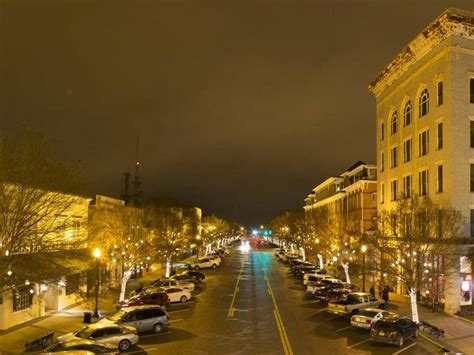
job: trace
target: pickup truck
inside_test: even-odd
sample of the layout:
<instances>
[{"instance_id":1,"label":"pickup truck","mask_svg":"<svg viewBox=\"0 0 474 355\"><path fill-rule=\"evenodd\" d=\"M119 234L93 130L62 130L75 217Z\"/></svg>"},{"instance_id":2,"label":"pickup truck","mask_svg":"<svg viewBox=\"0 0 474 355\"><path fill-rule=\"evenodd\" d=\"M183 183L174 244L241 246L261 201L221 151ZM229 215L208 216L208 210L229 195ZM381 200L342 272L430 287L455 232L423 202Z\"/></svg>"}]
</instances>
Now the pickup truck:
<instances>
[{"instance_id":1,"label":"pickup truck","mask_svg":"<svg viewBox=\"0 0 474 355\"><path fill-rule=\"evenodd\" d=\"M354 292L347 295L347 299L341 301L333 302L329 302L327 311L330 313L340 315L353 315L357 314L360 309L368 308L372 308L385 309L385 301L381 299L377 299L368 293L358 292Z\"/></svg>"}]
</instances>

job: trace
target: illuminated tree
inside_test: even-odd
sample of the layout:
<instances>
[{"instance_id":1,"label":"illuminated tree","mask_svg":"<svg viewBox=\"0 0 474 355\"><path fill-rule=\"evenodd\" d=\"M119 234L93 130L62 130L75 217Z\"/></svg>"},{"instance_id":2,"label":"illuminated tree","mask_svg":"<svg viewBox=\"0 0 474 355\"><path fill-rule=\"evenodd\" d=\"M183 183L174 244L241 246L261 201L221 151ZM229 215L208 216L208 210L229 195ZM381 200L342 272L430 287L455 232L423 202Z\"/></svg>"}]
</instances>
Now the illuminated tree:
<instances>
[{"instance_id":1,"label":"illuminated tree","mask_svg":"<svg viewBox=\"0 0 474 355\"><path fill-rule=\"evenodd\" d=\"M205 251L206 255L211 249L213 243L216 243L217 248L219 248L223 240L228 237L232 234L232 227L230 223L225 220L214 215L211 215L202 217L202 225L203 229L202 240L202 244L206 246Z\"/></svg>"},{"instance_id":2,"label":"illuminated tree","mask_svg":"<svg viewBox=\"0 0 474 355\"><path fill-rule=\"evenodd\" d=\"M103 260L117 267L121 264L121 289L119 301L124 299L127 284L132 275L139 271L151 262L152 252L150 247L152 243L153 235L146 227L143 210L131 207L123 206L114 206L107 208L97 208L92 211L90 219L90 238L89 243L91 248L100 248L103 252Z\"/></svg>"},{"instance_id":3,"label":"illuminated tree","mask_svg":"<svg viewBox=\"0 0 474 355\"><path fill-rule=\"evenodd\" d=\"M382 273L384 277L390 277L402 282L409 294L413 321L419 322L417 303L417 295L423 284L429 278L430 270L433 266L434 258L452 255L457 245L465 242L461 236L461 229L463 222L461 213L451 208L447 208L433 203L429 197L421 197L416 195L410 198L399 197L393 209L384 211L377 217L376 233L369 237L369 247L378 254L373 257L375 268Z\"/></svg>"}]
</instances>

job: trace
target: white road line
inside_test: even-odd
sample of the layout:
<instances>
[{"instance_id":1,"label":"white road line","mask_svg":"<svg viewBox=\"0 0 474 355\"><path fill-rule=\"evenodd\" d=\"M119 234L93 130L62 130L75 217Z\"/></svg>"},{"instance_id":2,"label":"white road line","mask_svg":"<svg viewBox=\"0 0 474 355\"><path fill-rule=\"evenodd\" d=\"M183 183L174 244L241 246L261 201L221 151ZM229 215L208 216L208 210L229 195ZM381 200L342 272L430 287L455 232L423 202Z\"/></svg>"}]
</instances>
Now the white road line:
<instances>
[{"instance_id":1,"label":"white road line","mask_svg":"<svg viewBox=\"0 0 474 355\"><path fill-rule=\"evenodd\" d=\"M181 321L185 320L183 319L174 319L176 320L172 320L168 321L171 323Z\"/></svg>"},{"instance_id":2,"label":"white road line","mask_svg":"<svg viewBox=\"0 0 474 355\"><path fill-rule=\"evenodd\" d=\"M347 347L349 349L364 343L370 340L370 338L368 338L362 341Z\"/></svg>"},{"instance_id":3,"label":"white road line","mask_svg":"<svg viewBox=\"0 0 474 355\"><path fill-rule=\"evenodd\" d=\"M342 331L345 330L352 328L353 328L352 324L351 326L346 327L336 330L336 332Z\"/></svg>"},{"instance_id":4,"label":"white road line","mask_svg":"<svg viewBox=\"0 0 474 355\"><path fill-rule=\"evenodd\" d=\"M415 343L411 344L408 346L392 354L394 355L398 354L416 345L418 343L414 342Z\"/></svg>"},{"instance_id":5,"label":"white road line","mask_svg":"<svg viewBox=\"0 0 474 355\"><path fill-rule=\"evenodd\" d=\"M191 310L191 308L187 308L187 309L178 310L168 311L168 313L175 313L189 311Z\"/></svg>"}]
</instances>

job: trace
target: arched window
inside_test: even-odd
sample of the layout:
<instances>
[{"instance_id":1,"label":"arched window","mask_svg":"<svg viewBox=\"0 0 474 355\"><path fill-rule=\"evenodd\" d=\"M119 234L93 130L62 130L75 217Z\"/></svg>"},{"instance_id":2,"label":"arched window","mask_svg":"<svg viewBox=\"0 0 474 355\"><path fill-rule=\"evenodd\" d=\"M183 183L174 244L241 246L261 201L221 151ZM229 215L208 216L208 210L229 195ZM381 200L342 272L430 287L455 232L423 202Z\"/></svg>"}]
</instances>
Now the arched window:
<instances>
[{"instance_id":1,"label":"arched window","mask_svg":"<svg viewBox=\"0 0 474 355\"><path fill-rule=\"evenodd\" d=\"M419 117L422 117L429 113L429 93L427 89L425 88L421 93L419 100Z\"/></svg>"},{"instance_id":2,"label":"arched window","mask_svg":"<svg viewBox=\"0 0 474 355\"><path fill-rule=\"evenodd\" d=\"M396 133L397 132L398 116L396 111L395 110L392 114L391 119L391 133L392 135Z\"/></svg>"},{"instance_id":3,"label":"arched window","mask_svg":"<svg viewBox=\"0 0 474 355\"><path fill-rule=\"evenodd\" d=\"M411 101L407 101L404 107L404 126L407 126L411 124L412 118L412 108Z\"/></svg>"}]
</instances>

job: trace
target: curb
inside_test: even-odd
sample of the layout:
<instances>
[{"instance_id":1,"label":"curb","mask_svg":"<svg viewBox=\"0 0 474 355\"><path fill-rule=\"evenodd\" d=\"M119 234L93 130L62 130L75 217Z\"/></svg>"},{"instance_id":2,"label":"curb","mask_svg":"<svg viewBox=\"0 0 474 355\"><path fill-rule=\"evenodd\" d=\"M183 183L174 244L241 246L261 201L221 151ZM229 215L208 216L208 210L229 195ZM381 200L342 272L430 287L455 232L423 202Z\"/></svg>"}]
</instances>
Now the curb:
<instances>
[{"instance_id":1,"label":"curb","mask_svg":"<svg viewBox=\"0 0 474 355\"><path fill-rule=\"evenodd\" d=\"M438 347L442 349L445 352L457 354L464 354L451 346L442 344L425 335L420 332L419 335L421 337Z\"/></svg>"}]
</instances>

